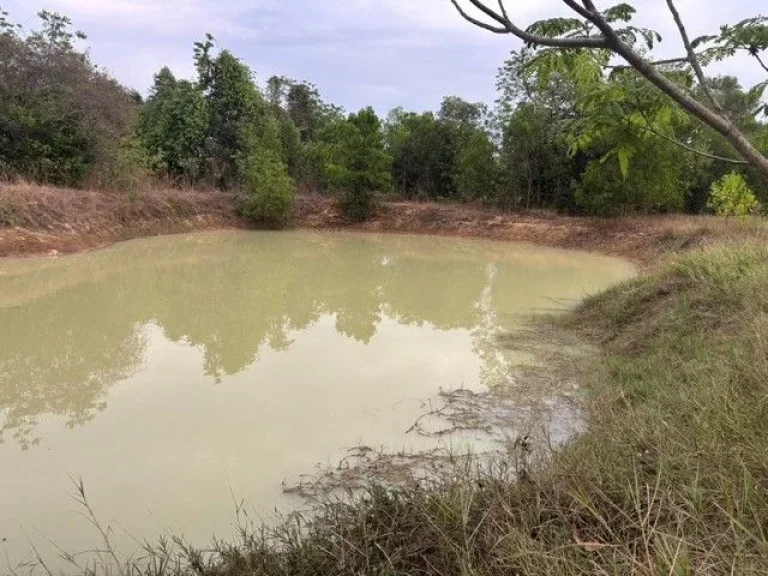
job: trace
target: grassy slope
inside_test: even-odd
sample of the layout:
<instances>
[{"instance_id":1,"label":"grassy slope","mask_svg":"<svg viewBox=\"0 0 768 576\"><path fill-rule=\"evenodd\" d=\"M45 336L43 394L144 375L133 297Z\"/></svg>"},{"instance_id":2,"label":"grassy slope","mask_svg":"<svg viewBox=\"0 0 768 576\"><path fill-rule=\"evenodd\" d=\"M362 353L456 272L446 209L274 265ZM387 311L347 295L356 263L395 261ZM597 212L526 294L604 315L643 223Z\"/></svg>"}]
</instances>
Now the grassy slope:
<instances>
[{"instance_id":1,"label":"grassy slope","mask_svg":"<svg viewBox=\"0 0 768 576\"><path fill-rule=\"evenodd\" d=\"M320 515L300 532L293 523L268 534L248 534L237 546L222 545L208 561L195 556L162 571L182 573L292 575L347 574L395 575L592 574L682 575L691 574L765 574L768 567L768 251L764 246L711 248L682 256L662 269L589 300L567 323L604 343L607 353L594 374L590 431L542 466L526 472L521 482L511 482L501 466L491 472L461 471L427 485L388 490L373 487L350 504L324 507Z\"/></svg>"}]
</instances>

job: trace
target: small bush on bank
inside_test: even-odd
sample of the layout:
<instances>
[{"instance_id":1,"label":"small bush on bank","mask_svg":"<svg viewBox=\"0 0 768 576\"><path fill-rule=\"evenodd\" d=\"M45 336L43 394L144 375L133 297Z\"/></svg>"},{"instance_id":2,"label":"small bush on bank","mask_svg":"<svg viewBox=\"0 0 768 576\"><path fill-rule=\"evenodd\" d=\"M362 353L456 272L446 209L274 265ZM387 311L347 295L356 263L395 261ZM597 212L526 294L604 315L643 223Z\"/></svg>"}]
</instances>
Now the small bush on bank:
<instances>
[{"instance_id":1,"label":"small bush on bank","mask_svg":"<svg viewBox=\"0 0 768 576\"><path fill-rule=\"evenodd\" d=\"M373 194L369 192L357 190L344 190L339 195L337 202L339 209L350 222L361 222L367 220L372 217L376 209L377 203Z\"/></svg>"},{"instance_id":2,"label":"small bush on bank","mask_svg":"<svg viewBox=\"0 0 768 576\"><path fill-rule=\"evenodd\" d=\"M9 226L13 226L16 224L17 220L14 209L11 203L0 200L0 227Z\"/></svg>"},{"instance_id":3,"label":"small bush on bank","mask_svg":"<svg viewBox=\"0 0 768 576\"><path fill-rule=\"evenodd\" d=\"M259 158L252 158L246 170L244 192L240 197L239 210L243 216L255 222L269 226L278 227L284 224L289 218L295 197L295 184L288 174L284 163L274 154L262 153Z\"/></svg>"},{"instance_id":4,"label":"small bush on bank","mask_svg":"<svg viewBox=\"0 0 768 576\"><path fill-rule=\"evenodd\" d=\"M731 172L712 184L710 195L707 205L708 209L720 216L746 216L758 210L759 205L756 197L741 174Z\"/></svg>"}]
</instances>

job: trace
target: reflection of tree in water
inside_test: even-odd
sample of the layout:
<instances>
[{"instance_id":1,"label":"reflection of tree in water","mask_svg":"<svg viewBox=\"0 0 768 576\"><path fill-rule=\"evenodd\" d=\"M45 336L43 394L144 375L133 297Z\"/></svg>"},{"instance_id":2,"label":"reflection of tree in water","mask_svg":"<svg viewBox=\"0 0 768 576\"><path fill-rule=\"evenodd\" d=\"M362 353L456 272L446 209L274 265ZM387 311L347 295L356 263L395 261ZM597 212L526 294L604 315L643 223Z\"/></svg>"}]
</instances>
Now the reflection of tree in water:
<instances>
[{"instance_id":1,"label":"reflection of tree in water","mask_svg":"<svg viewBox=\"0 0 768 576\"><path fill-rule=\"evenodd\" d=\"M486 268L485 273L486 280L479 297L474 303L475 324L472 329L473 342L474 350L481 360L481 380L489 385L503 384L508 377L510 364L508 356L502 352L496 344L502 329L498 321L498 315L493 303L492 290L499 269L494 265L489 264Z\"/></svg>"},{"instance_id":2,"label":"reflection of tree in water","mask_svg":"<svg viewBox=\"0 0 768 576\"><path fill-rule=\"evenodd\" d=\"M83 423L105 407L110 386L132 375L141 364L147 344L141 326L156 322L169 340L197 347L202 351L205 374L219 381L254 364L263 345L279 351L291 346L290 334L307 328L325 315L334 315L338 333L368 344L384 314L404 324L431 324L439 329L473 329L479 352L491 358L487 344L494 329L490 291L496 277L487 275L488 263L477 258L480 250L440 252L428 241L421 251L406 240L401 250L396 239L294 234L261 236L257 241L244 234L152 239L118 246L112 249L46 264L43 268L0 278L0 434L10 431L23 446L34 442L34 424L44 414L64 415L72 426Z\"/></svg>"},{"instance_id":3,"label":"reflection of tree in water","mask_svg":"<svg viewBox=\"0 0 768 576\"><path fill-rule=\"evenodd\" d=\"M10 431L24 449L40 441L34 434L34 426L39 415L50 413L65 416L70 427L83 424L106 407L106 397L110 386L115 382L132 374L139 365L145 344L144 334L135 323L132 311L122 306L120 300L95 285L87 285L81 290L63 292L54 299L47 298L33 305L0 310L0 324L4 333L0 350L0 416L0 443L5 430Z\"/></svg>"}]
</instances>

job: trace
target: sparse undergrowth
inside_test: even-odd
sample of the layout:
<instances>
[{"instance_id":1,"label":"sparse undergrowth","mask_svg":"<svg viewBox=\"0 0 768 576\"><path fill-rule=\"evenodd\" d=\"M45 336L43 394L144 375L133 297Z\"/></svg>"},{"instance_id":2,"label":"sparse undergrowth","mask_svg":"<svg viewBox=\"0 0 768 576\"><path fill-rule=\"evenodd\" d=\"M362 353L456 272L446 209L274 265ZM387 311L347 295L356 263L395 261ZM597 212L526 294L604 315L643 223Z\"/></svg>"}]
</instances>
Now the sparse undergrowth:
<instances>
[{"instance_id":1,"label":"sparse undergrowth","mask_svg":"<svg viewBox=\"0 0 768 576\"><path fill-rule=\"evenodd\" d=\"M277 529L243 528L242 542L218 545L204 553L180 546L155 548L139 565L150 574L275 575L369 574L374 575L525 575L626 574L642 576L675 575L764 574L768 561L768 290L768 247L756 245L711 247L679 257L656 272L624 284L589 300L565 322L568 327L603 343L607 353L592 372L589 431L547 461L522 469L516 457L481 469L469 463L444 470L428 482L413 483L397 488L372 486L342 502L328 502L309 520L293 515Z\"/></svg>"}]
</instances>

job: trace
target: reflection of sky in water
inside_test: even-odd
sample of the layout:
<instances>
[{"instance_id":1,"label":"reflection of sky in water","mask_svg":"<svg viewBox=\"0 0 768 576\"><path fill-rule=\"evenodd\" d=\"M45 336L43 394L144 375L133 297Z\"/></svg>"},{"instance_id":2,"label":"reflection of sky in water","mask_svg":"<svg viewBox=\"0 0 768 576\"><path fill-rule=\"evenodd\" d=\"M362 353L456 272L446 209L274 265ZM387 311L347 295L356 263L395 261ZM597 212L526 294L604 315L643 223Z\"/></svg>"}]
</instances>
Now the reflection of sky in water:
<instances>
[{"instance_id":1,"label":"reflection of sky in water","mask_svg":"<svg viewBox=\"0 0 768 576\"><path fill-rule=\"evenodd\" d=\"M0 540L14 519L79 548L83 538L66 527L74 520L62 503L69 473L91 482L106 512L137 530L146 529L148 509L163 517L169 525L205 539L212 528L230 525L227 482L235 483L264 512L279 493L279 480L360 441L397 448L407 441L403 433L421 409L421 402L441 388L478 387L508 377L508 365L526 358L496 345L497 335L513 327L520 315L559 307L631 274L631 266L613 259L554 250L438 238L339 234L230 232L149 239L126 243L105 250L58 259L33 259L0 263L0 468L15 472L0 475Z\"/></svg>"}]
</instances>

